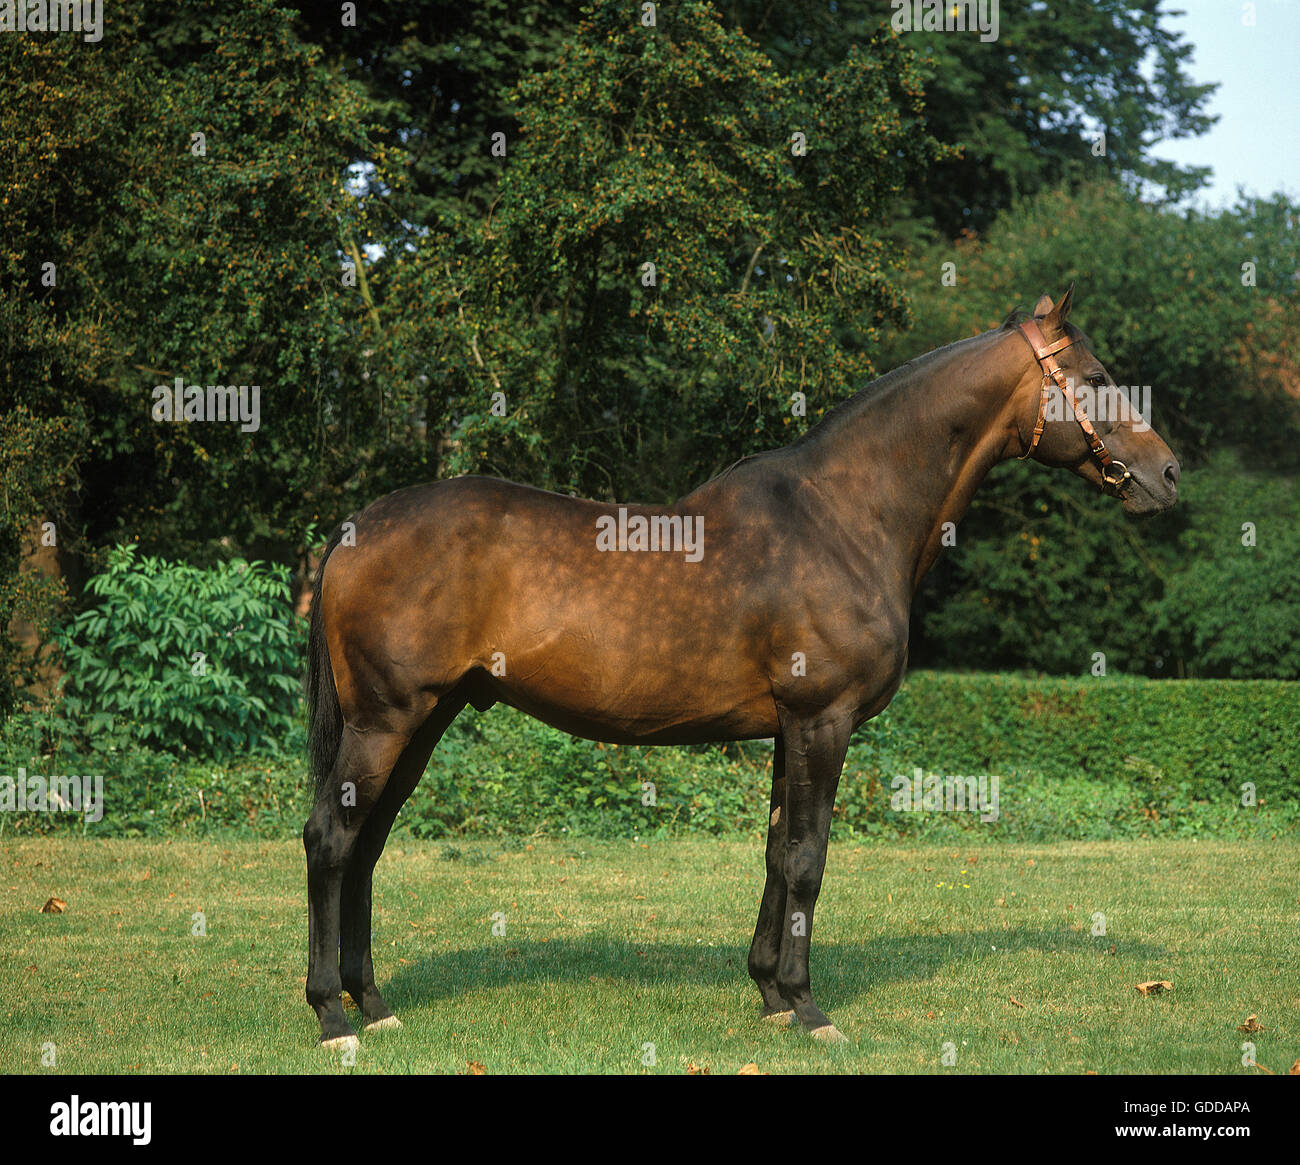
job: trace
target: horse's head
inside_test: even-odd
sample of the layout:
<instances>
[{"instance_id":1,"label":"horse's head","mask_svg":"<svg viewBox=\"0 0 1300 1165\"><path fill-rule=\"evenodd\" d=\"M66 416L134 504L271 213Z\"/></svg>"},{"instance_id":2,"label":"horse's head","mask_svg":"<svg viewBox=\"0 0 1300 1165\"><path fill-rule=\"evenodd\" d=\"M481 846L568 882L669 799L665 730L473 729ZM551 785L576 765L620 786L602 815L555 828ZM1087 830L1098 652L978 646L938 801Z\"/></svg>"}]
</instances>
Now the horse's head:
<instances>
[{"instance_id":1,"label":"horse's head","mask_svg":"<svg viewBox=\"0 0 1300 1165\"><path fill-rule=\"evenodd\" d=\"M1035 307L1033 319L1015 325L1027 342L1025 376L1018 394L1016 417L1027 455L1048 466L1065 467L1120 499L1128 514L1147 515L1162 512L1175 505L1180 468L1176 457L1138 409L1146 403L1136 388L1120 391L1081 331L1068 323L1073 284L1057 304L1044 294Z\"/></svg>"}]
</instances>

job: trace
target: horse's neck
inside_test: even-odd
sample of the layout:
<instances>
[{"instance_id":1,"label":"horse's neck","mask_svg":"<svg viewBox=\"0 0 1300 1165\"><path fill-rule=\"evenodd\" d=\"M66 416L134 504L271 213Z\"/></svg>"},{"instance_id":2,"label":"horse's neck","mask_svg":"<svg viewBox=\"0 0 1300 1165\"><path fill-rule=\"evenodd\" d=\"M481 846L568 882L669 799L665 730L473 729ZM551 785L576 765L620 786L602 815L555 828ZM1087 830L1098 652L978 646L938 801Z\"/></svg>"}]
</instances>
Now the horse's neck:
<instances>
[{"instance_id":1,"label":"horse's neck","mask_svg":"<svg viewBox=\"0 0 1300 1165\"><path fill-rule=\"evenodd\" d=\"M857 532L873 562L891 564L914 590L941 550L947 523L959 523L980 484L994 465L1015 453L1009 406L1018 378L1015 366L995 351L1005 336L987 335L937 352L900 379L854 401L826 432L812 435L805 448L809 477L835 512L830 516L848 532Z\"/></svg>"}]
</instances>

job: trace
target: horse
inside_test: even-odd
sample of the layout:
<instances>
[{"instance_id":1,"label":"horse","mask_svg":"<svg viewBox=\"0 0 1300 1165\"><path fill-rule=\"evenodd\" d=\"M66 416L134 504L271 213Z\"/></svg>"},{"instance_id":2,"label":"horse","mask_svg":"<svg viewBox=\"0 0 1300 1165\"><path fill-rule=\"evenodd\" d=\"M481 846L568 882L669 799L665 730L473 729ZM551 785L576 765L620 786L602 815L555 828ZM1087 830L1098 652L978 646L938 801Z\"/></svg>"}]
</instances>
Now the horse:
<instances>
[{"instance_id":1,"label":"horse","mask_svg":"<svg viewBox=\"0 0 1300 1165\"><path fill-rule=\"evenodd\" d=\"M1157 514L1176 502L1180 463L1142 416L1090 418L1075 387L1117 390L1084 334L1068 322L1074 285L1056 302L1044 294L1031 314L1015 311L999 327L928 353L874 381L789 445L744 458L671 506L615 505L574 498L486 476L465 476L404 488L370 504L333 535L320 564L308 646L309 737L316 798L303 832L309 902L307 999L320 1021L320 1044L331 1049L357 1044L340 999L348 991L367 1031L401 1025L376 988L371 949L372 874L400 807L411 795L443 733L464 708L508 704L570 734L616 744L674 744L771 738L774 751L762 897L747 963L765 1019L799 1027L819 1040L845 1039L812 998L809 954L837 787L852 732L889 705L905 673L912 596L940 552L945 524L958 522L992 466L1014 456L1069 470L1116 499L1130 515Z\"/></svg>"}]
</instances>

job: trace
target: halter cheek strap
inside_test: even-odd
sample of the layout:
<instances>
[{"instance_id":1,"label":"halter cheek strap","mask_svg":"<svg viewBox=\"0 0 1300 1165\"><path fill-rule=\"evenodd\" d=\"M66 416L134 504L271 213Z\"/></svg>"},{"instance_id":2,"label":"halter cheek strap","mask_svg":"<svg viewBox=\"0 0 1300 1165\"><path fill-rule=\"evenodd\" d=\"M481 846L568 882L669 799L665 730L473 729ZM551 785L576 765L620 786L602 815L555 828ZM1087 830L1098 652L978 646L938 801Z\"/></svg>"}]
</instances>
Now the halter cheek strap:
<instances>
[{"instance_id":1,"label":"halter cheek strap","mask_svg":"<svg viewBox=\"0 0 1300 1165\"><path fill-rule=\"evenodd\" d=\"M1031 319L1021 323L1017 329L1029 345L1043 372L1042 388L1037 418L1031 441L1025 453L1019 459L1027 459L1033 452L1039 442L1045 427L1047 402L1053 382L1061 392L1069 405L1089 444L1091 453L1100 462L1102 481L1120 495L1133 477L1124 463L1113 458L1089 419L1069 385L1068 379L1055 358L1055 354L1076 342L1068 335L1050 344L1046 343L1036 320Z\"/></svg>"}]
</instances>

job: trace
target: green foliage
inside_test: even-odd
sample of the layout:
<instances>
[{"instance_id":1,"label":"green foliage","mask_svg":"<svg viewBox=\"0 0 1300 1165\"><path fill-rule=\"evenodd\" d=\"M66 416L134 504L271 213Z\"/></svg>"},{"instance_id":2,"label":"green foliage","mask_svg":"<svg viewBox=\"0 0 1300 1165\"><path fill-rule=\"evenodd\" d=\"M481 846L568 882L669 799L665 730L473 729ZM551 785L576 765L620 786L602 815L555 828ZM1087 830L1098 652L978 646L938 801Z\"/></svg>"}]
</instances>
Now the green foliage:
<instances>
[{"instance_id":1,"label":"green foliage","mask_svg":"<svg viewBox=\"0 0 1300 1165\"><path fill-rule=\"evenodd\" d=\"M959 149L932 167L925 182L912 185L890 220L900 235L928 229L952 238L964 228L983 230L1016 199L1082 175L1133 175L1173 195L1197 188L1204 169L1185 169L1152 156L1156 141L1202 134L1214 121L1203 112L1214 86L1192 84L1185 67L1191 49L1150 4L1121 0L1062 0L1049 6L1030 0L1001 0L998 41L986 43L976 36L909 30L898 39L917 55L934 135ZM551 70L591 5L577 0L481 0L471 6L449 0L373 0L356 28L344 27L335 13L301 5L300 35L321 47L367 93L370 115L387 128L403 180L392 199L395 214L414 224L437 227L489 213L503 171L484 147L494 131L518 139L520 108L506 96L520 81ZM774 4L769 0L719 0L711 6L726 30L742 35L786 77L820 73L889 28L895 7L881 0L839 0L834 4ZM659 4L655 36L670 35L682 6ZM639 22L639 4L596 4L630 26ZM1100 125L1108 131L1106 154L1093 155L1090 134Z\"/></svg>"},{"instance_id":2,"label":"green foliage","mask_svg":"<svg viewBox=\"0 0 1300 1165\"><path fill-rule=\"evenodd\" d=\"M444 471L484 471L592 496L662 498L680 495L739 456L795 438L806 422L791 423L791 395L802 391L812 421L877 369L873 357L884 327L904 319L895 281L898 258L884 240L882 222L909 175L935 155L921 118L916 69L896 37L877 36L818 74L786 78L743 35L724 29L710 6L691 0L653 31L629 21L625 5L597 4L547 71L523 80L513 95L522 135L507 142L495 213L457 240L434 233L378 265L373 281L400 324L386 336L388 359L400 369L400 352L427 352L451 435ZM505 394L505 416L491 409L497 392Z\"/></svg>"},{"instance_id":3,"label":"green foliage","mask_svg":"<svg viewBox=\"0 0 1300 1165\"><path fill-rule=\"evenodd\" d=\"M1020 204L985 235L934 247L914 256L906 283L917 321L915 331L890 340L890 360L898 362L997 325L1014 306L1030 306L1042 292L1058 298L1070 282L1077 283L1072 321L1086 332L1118 385L1151 385L1152 426L1167 438L1185 466L1200 465L1214 448L1249 448L1253 463L1295 469L1300 438L1300 407L1295 388L1300 367L1295 354L1300 343L1300 289L1293 275L1300 265L1300 207L1283 196L1247 200L1223 214L1162 210L1109 183L1093 183L1073 193L1052 190ZM945 261L956 264L956 287L941 286L940 274Z\"/></svg>"},{"instance_id":4,"label":"green foliage","mask_svg":"<svg viewBox=\"0 0 1300 1165\"><path fill-rule=\"evenodd\" d=\"M672 749L611 746L572 737L509 709L496 709L486 715L465 711L435 751L429 771L398 819L417 837L438 837L458 833L570 833L602 837L661 836L678 830L725 834L752 826L755 806L770 769L770 748L764 744L720 748Z\"/></svg>"},{"instance_id":5,"label":"green foliage","mask_svg":"<svg viewBox=\"0 0 1300 1165\"><path fill-rule=\"evenodd\" d=\"M1198 473L1183 499L1186 525L1178 542L1185 566L1168 577L1164 599L1156 613L1156 632L1167 635L1180 657L1193 661L1189 671L1196 675L1238 678L1277 677L1300 679L1300 582L1295 569L1300 557L1300 495L1294 479L1249 474L1235 458L1220 454Z\"/></svg>"},{"instance_id":6,"label":"green foliage","mask_svg":"<svg viewBox=\"0 0 1300 1165\"><path fill-rule=\"evenodd\" d=\"M20 405L29 410L38 451L63 479L39 486L36 497L70 543L84 531L94 547L129 539L176 556L217 558L219 538L230 537L248 554L269 546L286 560L315 509L324 413L372 424L377 403L355 400L363 301L340 281L346 241L365 217L365 205L342 190L351 143L366 139L358 93L322 62L320 50L300 44L273 0L226 0L218 5L182 0L162 22L139 5L113 11L107 36L91 53L77 36L0 37L0 67L17 96L0 107L0 140L25 144L10 157L0 269L0 337L7 352L0 378L0 415ZM261 427L250 435L235 424L168 424L151 419L152 390L180 376L187 383L259 386Z\"/></svg>"},{"instance_id":7,"label":"green foliage","mask_svg":"<svg viewBox=\"0 0 1300 1165\"><path fill-rule=\"evenodd\" d=\"M219 761L199 760L142 746L132 724L123 721L88 736L59 702L51 707L12 714L0 729L0 776L16 778L23 771L30 777L83 776L102 779L103 815L99 821L88 821L84 812L6 813L0 821L0 834L7 828L20 835L74 833L97 837L263 836L290 837L299 834L309 808L310 786L301 757L305 746L304 733L296 728L284 741L284 753Z\"/></svg>"},{"instance_id":8,"label":"green foliage","mask_svg":"<svg viewBox=\"0 0 1300 1165\"><path fill-rule=\"evenodd\" d=\"M860 729L849 750L832 820L838 837L1018 840L1096 839L1165 836L1264 837L1300 831L1300 745L1292 729L1300 714L1300 688L1271 681L1151 681L1129 678L1065 679L913 672L885 713ZM463 713L439 744L428 770L398 817L397 833L423 838L562 836L647 839L685 834L756 835L766 826L771 778L771 744L766 741L688 748L617 747L571 737L500 706L485 714ZM12 716L0 731L0 775L104 773L106 811L102 822L84 825L75 815L27 813L0 824L21 834L75 830L105 836L239 835L290 837L299 833L310 804L301 730L283 739L281 752L217 764L178 758L140 746L129 722L79 740L72 719L58 710ZM998 818L988 823L972 812L914 812L892 807L895 782L919 769L926 775L998 777ZM1242 806L1244 783L1254 785L1257 805Z\"/></svg>"},{"instance_id":9,"label":"green foliage","mask_svg":"<svg viewBox=\"0 0 1300 1165\"><path fill-rule=\"evenodd\" d=\"M41 419L23 405L8 411L0 410L0 496L5 500L0 512L0 718L18 703L21 690L38 680L43 651L67 596L63 582L37 570L23 569L24 556L33 552L47 522L53 522L56 545L60 536L76 538L68 521L66 497L73 482L77 440L82 434L76 421L68 417ZM34 646L18 643L13 632L23 623L30 627Z\"/></svg>"},{"instance_id":10,"label":"green foliage","mask_svg":"<svg viewBox=\"0 0 1300 1165\"><path fill-rule=\"evenodd\" d=\"M878 722L889 724L896 736L872 764L877 771L910 772L913 765L940 772L1041 776L1051 781L1078 778L1125 786L1139 792L1185 795L1189 800L1228 797L1236 804L1243 781L1255 782L1264 798L1300 802L1300 740L1291 729L1300 715L1300 685L1277 681L1157 681L1111 675L1085 679L935 672L912 673L885 714L862 729L867 740Z\"/></svg>"},{"instance_id":11,"label":"green foliage","mask_svg":"<svg viewBox=\"0 0 1300 1165\"><path fill-rule=\"evenodd\" d=\"M1295 389L1300 374L1300 294L1290 273L1300 268L1300 209L1282 198L1249 202L1218 216L1161 211L1109 185L1091 185L1073 195L1051 191L1025 203L982 238L921 252L911 266L907 289L918 322L915 332L890 339L891 363L998 324L1010 309L1043 291L1059 296L1071 280L1078 286L1072 320L1087 333L1118 385L1151 385L1152 423L1182 461L1184 503L1165 517L1141 525L1125 518L1113 501L1091 492L1075 477L1021 462L999 466L981 488L960 528L956 545L938 562L918 596L912 658L923 666L1029 667L1067 674L1085 672L1096 650L1120 670L1151 675L1296 675L1294 669L1257 670L1286 657L1291 623L1284 603L1245 622L1209 656L1206 629L1223 623L1207 605L1238 611L1242 603L1210 604L1224 579L1205 555L1215 518L1193 500L1217 492L1246 506L1231 524L1253 521L1270 529L1271 553L1296 547L1295 493L1285 484L1300 448L1300 410ZM1255 480L1261 469L1270 475L1243 493L1222 488L1226 481ZM941 264L956 263L957 287L940 285ZM1254 263L1255 286L1243 281L1246 262ZM1279 592L1275 586L1251 592L1260 599ZM1270 642L1259 654L1260 634Z\"/></svg>"},{"instance_id":12,"label":"green foliage","mask_svg":"<svg viewBox=\"0 0 1300 1165\"><path fill-rule=\"evenodd\" d=\"M1289 199L1252 200L1223 215L1182 213L1125 195L1121 181L1166 198L1193 190L1201 176L1151 157L1158 139L1203 131L1208 90L1186 76L1187 47L1148 0L1002 0L999 39L889 30L890 6L871 0L812 6L737 0L661 5L653 30L627 2L375 0L358 26L265 0L182 0L161 14L129 4L113 12L109 36L90 53L78 37L0 36L0 63L13 97L0 106L0 139L11 143L0 259L0 714L36 672L8 636L16 614L42 635L60 613L62 589L19 567L38 521L54 521L61 549L89 568L117 540L202 565L232 554L302 563L312 522L326 526L389 489L462 470L485 471L591 496L650 501L678 496L747 452L786 443L874 373L999 320L1011 305L1077 279L1081 320L1121 383L1153 384L1156 423L1182 457L1187 498L1207 497L1195 474L1224 445L1250 450L1244 465L1271 475L1296 471L1299 231ZM994 474L920 598L912 655L920 663L1082 670L1096 649L1125 672L1294 675L1288 587L1272 557L1290 544L1289 494L1262 481L1240 514L1189 507L1139 529L1070 478L1014 465ZM262 427L153 423L150 391L174 378L261 386ZM1267 534L1249 571L1212 533L1249 519ZM957 262L958 288L940 286L939 263ZM903 269L900 247L935 238ZM1107 153L1092 154L1090 132L1107 127ZM807 394L808 419L790 415L793 393ZM1208 610L1226 592L1240 620ZM356 286L341 280L344 258L358 265ZM791 152L792 132L807 134L807 154Z\"/></svg>"},{"instance_id":13,"label":"green foliage","mask_svg":"<svg viewBox=\"0 0 1300 1165\"><path fill-rule=\"evenodd\" d=\"M1203 183L1209 167L1182 167L1154 156L1153 147L1162 140L1196 136L1214 125L1204 109L1217 85L1193 84L1184 67L1192 49L1179 32L1163 27L1154 2L1127 0L1000 0L997 41L983 44L976 35L912 31L904 38L923 54L922 73L928 115L941 142L961 147L958 156L940 161L913 197L913 213L922 225L931 224L948 240L965 231L984 232L1017 201L1050 189L1072 189L1083 181L1101 178L1136 180L1171 200L1195 191ZM1092 151L1096 133L1105 130L1105 153ZM880 8L867 0L849 7Z\"/></svg>"},{"instance_id":14,"label":"green foliage","mask_svg":"<svg viewBox=\"0 0 1300 1165\"><path fill-rule=\"evenodd\" d=\"M1290 830L1300 826L1300 745L1291 728L1300 716L1300 688L1279 682L1183 682L1109 678L1078 680L917 672L910 675L892 705L857 733L844 768L834 820L838 835L947 838L972 834L1021 839L1220 835L1237 836ZM615 747L569 737L511 710L498 707L488 714L461 717L436 751L430 768L398 821L415 836L539 833L621 837L700 832L719 835L761 828L766 819L771 777L771 748L767 742L690 749ZM890 808L894 780L917 768L928 774L999 776L999 819L990 825L971 813L916 813ZM1242 807L1242 784L1255 785L1259 808ZM656 805L644 806L645 782L654 784Z\"/></svg>"},{"instance_id":15,"label":"green foliage","mask_svg":"<svg viewBox=\"0 0 1300 1165\"><path fill-rule=\"evenodd\" d=\"M98 599L97 605L77 615L60 636L67 673L62 712L87 738L125 721L134 726L134 739L144 745L167 750L189 750L217 760L250 751L274 751L277 739L292 732L300 713L300 667L306 639L305 625L292 614L285 568L235 560L207 570L147 557L137 559L134 545L113 550L105 572L90 579L86 590Z\"/></svg>"}]
</instances>

